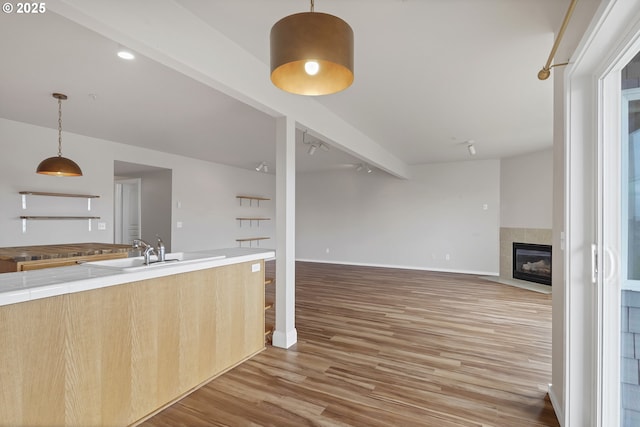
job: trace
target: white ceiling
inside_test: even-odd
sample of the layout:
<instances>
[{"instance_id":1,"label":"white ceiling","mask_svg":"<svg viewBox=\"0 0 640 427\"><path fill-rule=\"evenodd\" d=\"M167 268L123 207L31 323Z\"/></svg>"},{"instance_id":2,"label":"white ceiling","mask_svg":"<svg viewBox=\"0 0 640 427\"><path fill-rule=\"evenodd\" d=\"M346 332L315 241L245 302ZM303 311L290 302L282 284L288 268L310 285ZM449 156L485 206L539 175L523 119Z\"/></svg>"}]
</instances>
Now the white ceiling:
<instances>
[{"instance_id":1,"label":"white ceiling","mask_svg":"<svg viewBox=\"0 0 640 427\"><path fill-rule=\"evenodd\" d=\"M548 57L556 31L566 11L568 0L316 0L314 10L340 16L352 26L355 36L355 83L342 93L314 98L407 165L470 159L464 141L475 140L478 158L501 158L543 149L552 146L552 79L540 82L535 76ZM250 169L262 161L275 162L275 118L140 54L130 63L114 56L118 43L50 11L41 15L0 14L0 117L53 128L57 127L57 105L50 93L59 91L70 96L63 104L63 130ZM175 0L180 5L267 65L269 61L269 30L279 18L309 9L307 0ZM334 147L329 151L318 150L313 156L307 155L298 131L297 171L350 167L361 160ZM311 129L306 141L313 140L320 134ZM177 36L189 28L170 28ZM51 141L52 152L56 151L56 141Z\"/></svg>"}]
</instances>

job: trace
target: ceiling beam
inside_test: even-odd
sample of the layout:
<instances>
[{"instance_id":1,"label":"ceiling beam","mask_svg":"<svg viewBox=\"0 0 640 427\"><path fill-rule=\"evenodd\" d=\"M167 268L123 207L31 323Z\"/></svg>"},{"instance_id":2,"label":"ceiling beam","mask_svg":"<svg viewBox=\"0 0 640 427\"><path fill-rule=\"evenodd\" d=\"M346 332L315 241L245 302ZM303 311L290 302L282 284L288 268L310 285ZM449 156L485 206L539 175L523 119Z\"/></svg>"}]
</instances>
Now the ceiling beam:
<instances>
[{"instance_id":1,"label":"ceiling beam","mask_svg":"<svg viewBox=\"0 0 640 427\"><path fill-rule=\"evenodd\" d=\"M120 2L81 0L52 0L47 3L47 8L81 25L130 48L158 62L270 115L275 118L286 116L323 135L335 146L396 177L409 179L409 168L405 163L353 126L312 98L285 93L272 85L269 78L269 65L262 62L180 5L170 0L155 0L151 2L128 1L125 8Z\"/></svg>"}]
</instances>

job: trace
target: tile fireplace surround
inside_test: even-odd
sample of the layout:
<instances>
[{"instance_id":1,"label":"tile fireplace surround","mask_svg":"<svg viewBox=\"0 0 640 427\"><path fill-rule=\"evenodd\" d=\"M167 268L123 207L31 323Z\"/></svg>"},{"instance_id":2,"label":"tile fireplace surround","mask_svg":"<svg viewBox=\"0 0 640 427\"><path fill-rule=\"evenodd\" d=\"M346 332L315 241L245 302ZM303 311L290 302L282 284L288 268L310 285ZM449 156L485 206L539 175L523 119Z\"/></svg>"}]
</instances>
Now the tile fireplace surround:
<instances>
[{"instance_id":1,"label":"tile fireplace surround","mask_svg":"<svg viewBox=\"0 0 640 427\"><path fill-rule=\"evenodd\" d=\"M552 245L552 229L512 228L500 227L500 263L499 278L506 280L514 280L512 270L513 242Z\"/></svg>"}]
</instances>

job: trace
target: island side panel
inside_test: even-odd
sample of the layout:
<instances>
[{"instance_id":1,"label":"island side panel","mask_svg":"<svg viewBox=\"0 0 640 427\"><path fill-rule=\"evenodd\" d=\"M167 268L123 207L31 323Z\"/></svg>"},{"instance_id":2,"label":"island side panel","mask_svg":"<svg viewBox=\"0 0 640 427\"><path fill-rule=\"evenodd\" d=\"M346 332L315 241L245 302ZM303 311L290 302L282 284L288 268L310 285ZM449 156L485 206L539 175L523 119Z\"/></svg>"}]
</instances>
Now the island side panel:
<instances>
[{"instance_id":1,"label":"island side panel","mask_svg":"<svg viewBox=\"0 0 640 427\"><path fill-rule=\"evenodd\" d=\"M3 425L19 425L40 426L61 425L65 423L65 406L64 402L65 386L65 354L63 297L54 297L35 301L27 305L12 305L0 307L0 419Z\"/></svg>"},{"instance_id":2,"label":"island side panel","mask_svg":"<svg viewBox=\"0 0 640 427\"><path fill-rule=\"evenodd\" d=\"M178 351L179 341L177 334L177 325L179 320L176 314L181 303L177 298L176 275L137 282L130 286L132 293L130 308L131 316L131 385L132 389L131 412L127 424L152 411L161 403L169 399L178 392L172 372L177 368L175 355ZM186 273L188 277L194 273Z\"/></svg>"},{"instance_id":3,"label":"island side panel","mask_svg":"<svg viewBox=\"0 0 640 427\"><path fill-rule=\"evenodd\" d=\"M217 308L215 324L216 328L216 371L224 371L234 366L238 361L247 355L255 353L264 347L264 261L260 260L246 265L238 265L222 271L219 280L219 284L216 288L216 304ZM260 266L260 274L253 273L251 266L256 264ZM261 307L256 311L254 307Z\"/></svg>"},{"instance_id":4,"label":"island side panel","mask_svg":"<svg viewBox=\"0 0 640 427\"><path fill-rule=\"evenodd\" d=\"M66 383L66 425L126 425L132 416L131 401L133 396L132 385L132 312L131 308L134 287L127 284L72 294L65 295L65 340L66 356L65 361Z\"/></svg>"},{"instance_id":5,"label":"island side panel","mask_svg":"<svg viewBox=\"0 0 640 427\"><path fill-rule=\"evenodd\" d=\"M174 275L0 307L0 344L4 350L0 354L0 420L12 425L129 425L141 420L264 348L264 271L262 260ZM252 273L252 265L260 263L260 271Z\"/></svg>"},{"instance_id":6,"label":"island side panel","mask_svg":"<svg viewBox=\"0 0 640 427\"><path fill-rule=\"evenodd\" d=\"M244 345L244 354L253 354L261 349L265 349L265 265L264 260L260 260L260 274L256 274L253 270L247 269L242 272L246 276L246 280L242 283L246 283L245 296L245 315L243 325L243 336L246 338L242 341ZM249 309L249 307L258 307L261 309L254 311Z\"/></svg>"},{"instance_id":7,"label":"island side panel","mask_svg":"<svg viewBox=\"0 0 640 427\"><path fill-rule=\"evenodd\" d=\"M181 385L183 389L189 390L201 383L204 378L208 378L215 369L216 350L215 346L216 334L215 322L217 309L215 303L215 296L221 269L216 269L205 275L200 275L191 279L182 278L181 290L183 300L192 302L182 306L183 317L186 321L181 324L181 345L182 349L180 371Z\"/></svg>"},{"instance_id":8,"label":"island side panel","mask_svg":"<svg viewBox=\"0 0 640 427\"><path fill-rule=\"evenodd\" d=\"M179 315L181 320L179 333L180 341L179 365L177 369L180 390L190 390L200 385L204 378L209 378L215 370L215 341L216 337L215 320L217 309L215 305L215 296L221 269L213 269L204 274L189 276L178 276L180 281L178 288L180 292L179 297L184 303L180 305L180 311Z\"/></svg>"},{"instance_id":9,"label":"island side panel","mask_svg":"<svg viewBox=\"0 0 640 427\"><path fill-rule=\"evenodd\" d=\"M259 274L250 268L239 271L243 276L242 282L245 288L243 293L244 299L244 305L243 320L241 323L243 328L240 337L240 343L243 347L242 354L253 354L265 347L265 289L264 260L260 260L249 264L254 266L259 263ZM253 310L253 307L259 307L259 310Z\"/></svg>"}]
</instances>

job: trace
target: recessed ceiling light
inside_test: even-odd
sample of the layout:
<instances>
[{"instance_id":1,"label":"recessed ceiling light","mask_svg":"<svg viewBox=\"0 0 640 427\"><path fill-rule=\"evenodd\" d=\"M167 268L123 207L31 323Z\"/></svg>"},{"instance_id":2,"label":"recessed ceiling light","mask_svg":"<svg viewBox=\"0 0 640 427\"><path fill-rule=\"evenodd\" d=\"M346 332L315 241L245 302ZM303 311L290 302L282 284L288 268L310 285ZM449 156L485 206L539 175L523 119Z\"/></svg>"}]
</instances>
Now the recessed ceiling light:
<instances>
[{"instance_id":1,"label":"recessed ceiling light","mask_svg":"<svg viewBox=\"0 0 640 427\"><path fill-rule=\"evenodd\" d=\"M120 46L117 53L118 57L122 59L128 60L132 60L136 58L133 52L127 48L122 46Z\"/></svg>"}]
</instances>

